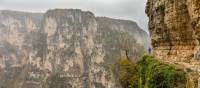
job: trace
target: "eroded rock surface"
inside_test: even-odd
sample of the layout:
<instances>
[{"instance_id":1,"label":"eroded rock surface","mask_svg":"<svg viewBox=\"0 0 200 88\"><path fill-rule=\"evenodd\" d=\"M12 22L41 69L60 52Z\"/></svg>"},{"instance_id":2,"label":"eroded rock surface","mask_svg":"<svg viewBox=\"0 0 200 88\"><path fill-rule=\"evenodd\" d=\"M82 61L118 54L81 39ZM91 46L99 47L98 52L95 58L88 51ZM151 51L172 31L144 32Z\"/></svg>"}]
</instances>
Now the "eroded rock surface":
<instances>
[{"instance_id":1,"label":"eroded rock surface","mask_svg":"<svg viewBox=\"0 0 200 88\"><path fill-rule=\"evenodd\" d=\"M149 17L149 28L152 40L152 44L154 48L154 55L158 58L170 61L181 62L190 63L197 62L199 61L193 61L199 59L199 33L200 27L199 29L200 21L199 22L200 7L199 0L180 0L182 1L176 0L148 0L147 5L146 12Z\"/></svg>"},{"instance_id":2,"label":"eroded rock surface","mask_svg":"<svg viewBox=\"0 0 200 88\"><path fill-rule=\"evenodd\" d=\"M115 88L119 87L113 77L111 72L110 67L118 59L123 56L123 49L129 48L130 50L128 55L133 58L139 57L141 50L140 45L147 47L149 42L147 33L143 31L138 27L136 23L129 21L123 20L119 20L103 17L95 17L93 13L87 11L83 11L76 9L57 9L53 10L50 10L45 13L28 13L12 11L0 11L0 81L0 88ZM124 40L124 36L128 41Z\"/></svg>"},{"instance_id":3,"label":"eroded rock surface","mask_svg":"<svg viewBox=\"0 0 200 88\"><path fill-rule=\"evenodd\" d=\"M199 47L200 39L199 41L200 35L200 4L200 0L148 0L146 10L146 12L149 18L149 28L152 41L152 45L154 49L154 56L159 59L168 63L177 64L181 66L183 68L188 68L194 70L192 71L200 72L200 58Z\"/></svg>"}]
</instances>

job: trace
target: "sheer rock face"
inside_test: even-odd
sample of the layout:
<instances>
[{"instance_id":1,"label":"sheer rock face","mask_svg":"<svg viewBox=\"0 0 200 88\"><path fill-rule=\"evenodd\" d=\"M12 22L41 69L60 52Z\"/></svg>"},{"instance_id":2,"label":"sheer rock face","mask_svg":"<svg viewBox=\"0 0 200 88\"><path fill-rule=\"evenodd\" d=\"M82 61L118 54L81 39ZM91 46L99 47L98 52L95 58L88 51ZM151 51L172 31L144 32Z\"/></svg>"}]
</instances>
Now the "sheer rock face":
<instances>
[{"instance_id":1,"label":"sheer rock face","mask_svg":"<svg viewBox=\"0 0 200 88\"><path fill-rule=\"evenodd\" d=\"M200 14L200 1L198 0L148 0L147 5L146 12L149 17L149 28L152 40L152 45L154 49L154 54L156 57L164 60L174 62L172 61L191 63L195 62L194 60L199 58L198 55L199 49L199 45L200 31L199 33L200 27L200 22L199 18Z\"/></svg>"},{"instance_id":2,"label":"sheer rock face","mask_svg":"<svg viewBox=\"0 0 200 88\"><path fill-rule=\"evenodd\" d=\"M0 11L0 81L0 87L3 88L117 88L118 86L116 81L113 77L110 67L117 59L121 57L122 48L123 45L121 36L125 36L130 40L129 44L125 44L132 50L129 53L130 57L136 58L140 53L140 47L137 43L143 44L143 46L147 46L149 42L148 39L148 35L137 26L136 23L128 21L112 19L103 17L104 18L96 18L93 13L89 12L85 12L77 9L57 9L53 10L48 10L45 14L41 13L29 13L10 11Z\"/></svg>"},{"instance_id":3,"label":"sheer rock face","mask_svg":"<svg viewBox=\"0 0 200 88\"><path fill-rule=\"evenodd\" d=\"M162 60L166 62L173 63L181 65L182 68L189 68L193 70L193 71L197 71L200 72L199 66L200 68L199 58L200 52L199 54L200 32L200 1L198 0L148 0L146 10L146 12L149 18L149 28L152 41L152 45L154 49L154 56L157 58Z\"/></svg>"}]
</instances>

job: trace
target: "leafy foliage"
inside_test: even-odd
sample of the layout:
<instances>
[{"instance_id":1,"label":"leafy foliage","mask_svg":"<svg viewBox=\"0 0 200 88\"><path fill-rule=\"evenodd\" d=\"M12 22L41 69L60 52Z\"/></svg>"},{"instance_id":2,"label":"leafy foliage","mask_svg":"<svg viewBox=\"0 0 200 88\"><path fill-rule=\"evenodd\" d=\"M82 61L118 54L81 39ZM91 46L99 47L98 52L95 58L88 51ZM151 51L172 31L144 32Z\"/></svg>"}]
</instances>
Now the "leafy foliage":
<instances>
[{"instance_id":1,"label":"leafy foliage","mask_svg":"<svg viewBox=\"0 0 200 88\"><path fill-rule=\"evenodd\" d=\"M120 74L119 75L119 81L121 84L123 88L131 88L138 87L136 85L138 80L136 79L138 78L137 75L133 75L133 74L137 74L136 65L132 63L127 59L125 58L126 59L121 59L119 62L119 66L120 64L119 69L120 70L118 70Z\"/></svg>"},{"instance_id":2,"label":"leafy foliage","mask_svg":"<svg viewBox=\"0 0 200 88\"><path fill-rule=\"evenodd\" d=\"M167 65L160 62L156 60L152 57L147 55L145 55L142 60L138 62L138 67L139 81L140 79L139 84L139 88L174 88L175 69L174 66Z\"/></svg>"},{"instance_id":3,"label":"leafy foliage","mask_svg":"<svg viewBox=\"0 0 200 88\"><path fill-rule=\"evenodd\" d=\"M115 65L114 70L116 77L123 88L174 88L177 82L181 83L179 82L185 83L186 78L185 74L186 75L184 71L181 70L177 71L176 70L174 66L165 64L160 62L152 57L153 56L145 55L141 58L143 59L136 63L135 63L125 58L120 59Z\"/></svg>"}]
</instances>

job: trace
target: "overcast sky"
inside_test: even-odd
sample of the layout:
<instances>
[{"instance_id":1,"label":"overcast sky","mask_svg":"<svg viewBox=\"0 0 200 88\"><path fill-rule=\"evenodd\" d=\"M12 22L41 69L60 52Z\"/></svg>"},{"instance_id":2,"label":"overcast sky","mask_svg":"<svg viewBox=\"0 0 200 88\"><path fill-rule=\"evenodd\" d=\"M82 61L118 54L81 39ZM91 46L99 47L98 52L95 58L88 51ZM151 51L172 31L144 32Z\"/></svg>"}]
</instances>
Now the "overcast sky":
<instances>
[{"instance_id":1,"label":"overcast sky","mask_svg":"<svg viewBox=\"0 0 200 88\"><path fill-rule=\"evenodd\" d=\"M70 8L86 10L92 11L96 16L105 16L113 18L123 19L130 20L137 22L139 26L143 29L147 31L147 27L148 19L146 16L145 11L146 0L0 0L0 9L3 10L18 10L23 11L40 12L44 12L49 9L60 8Z\"/></svg>"}]
</instances>

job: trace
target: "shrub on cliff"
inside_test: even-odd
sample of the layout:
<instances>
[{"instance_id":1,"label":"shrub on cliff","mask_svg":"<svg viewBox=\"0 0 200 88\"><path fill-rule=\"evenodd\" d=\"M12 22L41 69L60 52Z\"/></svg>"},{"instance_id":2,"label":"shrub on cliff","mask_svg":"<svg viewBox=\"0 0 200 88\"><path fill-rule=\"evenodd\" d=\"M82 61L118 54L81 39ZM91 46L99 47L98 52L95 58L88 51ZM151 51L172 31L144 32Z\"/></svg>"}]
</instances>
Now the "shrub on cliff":
<instances>
[{"instance_id":1,"label":"shrub on cliff","mask_svg":"<svg viewBox=\"0 0 200 88\"><path fill-rule=\"evenodd\" d=\"M115 78L117 78L119 83L120 83L123 88L136 88L137 86L138 81L138 77L136 76L139 76L135 74L137 74L137 71L136 64L135 64L128 59L127 58L123 58L119 60L118 61L115 65L113 69L114 75L115 73Z\"/></svg>"},{"instance_id":2,"label":"shrub on cliff","mask_svg":"<svg viewBox=\"0 0 200 88\"><path fill-rule=\"evenodd\" d=\"M139 78L139 85L138 83L139 88L174 88L175 69L173 66L164 64L156 60L152 57L151 56L145 55L142 60L137 63L138 72Z\"/></svg>"},{"instance_id":3,"label":"shrub on cliff","mask_svg":"<svg viewBox=\"0 0 200 88\"><path fill-rule=\"evenodd\" d=\"M174 88L175 85L177 81L176 79L177 73L174 66L165 64L160 62L152 57L153 56L145 55L143 57L139 62L135 63L125 58L121 59L115 64L114 68L113 72L114 71L116 77L123 88ZM185 75L186 74L179 74L180 75L177 77L182 77L180 81L186 80ZM184 73L183 71L180 72Z\"/></svg>"}]
</instances>

